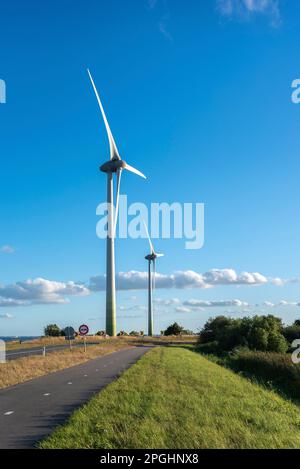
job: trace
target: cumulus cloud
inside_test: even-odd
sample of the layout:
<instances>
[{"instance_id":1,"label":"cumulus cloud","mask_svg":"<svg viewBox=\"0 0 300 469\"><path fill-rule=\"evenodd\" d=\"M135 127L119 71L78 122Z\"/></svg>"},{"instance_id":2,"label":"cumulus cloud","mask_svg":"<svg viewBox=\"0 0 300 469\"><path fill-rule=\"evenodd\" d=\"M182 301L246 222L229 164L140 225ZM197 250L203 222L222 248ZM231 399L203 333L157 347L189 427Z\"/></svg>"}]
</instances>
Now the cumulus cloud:
<instances>
[{"instance_id":1,"label":"cumulus cloud","mask_svg":"<svg viewBox=\"0 0 300 469\"><path fill-rule=\"evenodd\" d=\"M176 304L180 304L180 300L178 298L164 299L160 298L156 298L155 297L154 302L160 305L169 306Z\"/></svg>"},{"instance_id":2,"label":"cumulus cloud","mask_svg":"<svg viewBox=\"0 0 300 469\"><path fill-rule=\"evenodd\" d=\"M0 319L12 319L13 317L11 314L7 313L3 314L0 314Z\"/></svg>"},{"instance_id":3,"label":"cumulus cloud","mask_svg":"<svg viewBox=\"0 0 300 469\"><path fill-rule=\"evenodd\" d=\"M272 302L268 301L264 301L263 304L263 306L268 307L273 307L276 305Z\"/></svg>"},{"instance_id":4,"label":"cumulus cloud","mask_svg":"<svg viewBox=\"0 0 300 469\"><path fill-rule=\"evenodd\" d=\"M184 306L177 306L175 309L176 312L183 313L188 313L192 312L192 309L190 308L188 308Z\"/></svg>"},{"instance_id":5,"label":"cumulus cloud","mask_svg":"<svg viewBox=\"0 0 300 469\"><path fill-rule=\"evenodd\" d=\"M23 282L19 282L9 285L0 285L0 306L26 306L36 304L59 304L68 302L68 296L84 296L90 294L89 290L85 285L71 281L67 282L63 282L53 281L42 278L37 278L35 279L29 279Z\"/></svg>"},{"instance_id":6,"label":"cumulus cloud","mask_svg":"<svg viewBox=\"0 0 300 469\"><path fill-rule=\"evenodd\" d=\"M229 307L233 306L240 307L250 307L249 303L242 301L238 299L228 300L217 300L207 301L201 300L191 299L183 302L183 305L186 306L194 308L219 307Z\"/></svg>"},{"instance_id":7,"label":"cumulus cloud","mask_svg":"<svg viewBox=\"0 0 300 469\"><path fill-rule=\"evenodd\" d=\"M255 273L243 272L239 275L232 269L214 269L202 274L191 270L174 272L173 274L168 275L156 273L156 280L155 284L157 289L186 289L190 288L201 289L205 289L220 285L260 285L268 283L268 279L260 273ZM116 276L116 285L118 290L139 290L148 288L148 272L130 271L128 272L119 272ZM105 290L105 274L99 276L91 277L89 288L93 291L98 291Z\"/></svg>"},{"instance_id":8,"label":"cumulus cloud","mask_svg":"<svg viewBox=\"0 0 300 469\"><path fill-rule=\"evenodd\" d=\"M217 9L221 15L230 18L234 18L239 19L248 20L255 16L259 15L263 15L267 16L270 20L270 24L275 27L280 24L280 15L279 0L217 0Z\"/></svg>"},{"instance_id":9,"label":"cumulus cloud","mask_svg":"<svg viewBox=\"0 0 300 469\"><path fill-rule=\"evenodd\" d=\"M1 253L10 254L14 253L15 251L14 247L13 247L10 245L4 245L0 247L0 251Z\"/></svg>"}]
</instances>

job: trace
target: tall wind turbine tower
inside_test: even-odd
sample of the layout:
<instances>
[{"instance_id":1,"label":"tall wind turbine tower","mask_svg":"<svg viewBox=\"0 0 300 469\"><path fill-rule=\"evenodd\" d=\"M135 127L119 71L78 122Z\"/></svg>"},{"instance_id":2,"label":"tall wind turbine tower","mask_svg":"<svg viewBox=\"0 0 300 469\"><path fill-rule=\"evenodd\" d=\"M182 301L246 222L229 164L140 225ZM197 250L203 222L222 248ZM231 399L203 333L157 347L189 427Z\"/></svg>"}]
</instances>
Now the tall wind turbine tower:
<instances>
[{"instance_id":1,"label":"tall wind turbine tower","mask_svg":"<svg viewBox=\"0 0 300 469\"><path fill-rule=\"evenodd\" d=\"M153 246L149 233L146 223L144 221L145 230L149 241L150 249L150 254L144 257L148 262L148 335L153 337L153 296L155 289L156 262L156 259L164 256L164 254L156 253Z\"/></svg>"},{"instance_id":2,"label":"tall wind turbine tower","mask_svg":"<svg viewBox=\"0 0 300 469\"><path fill-rule=\"evenodd\" d=\"M107 189L108 223L107 239L106 260L106 333L111 336L116 336L116 300L115 277L115 254L114 243L118 216L119 200L121 176L123 169L136 174L146 179L143 173L129 165L125 161L121 159L104 111L100 98L90 71L88 70L89 76L97 99L107 132L110 150L110 159L100 166L100 170L107 174ZM116 174L116 206L114 209L114 186L113 175Z\"/></svg>"}]
</instances>

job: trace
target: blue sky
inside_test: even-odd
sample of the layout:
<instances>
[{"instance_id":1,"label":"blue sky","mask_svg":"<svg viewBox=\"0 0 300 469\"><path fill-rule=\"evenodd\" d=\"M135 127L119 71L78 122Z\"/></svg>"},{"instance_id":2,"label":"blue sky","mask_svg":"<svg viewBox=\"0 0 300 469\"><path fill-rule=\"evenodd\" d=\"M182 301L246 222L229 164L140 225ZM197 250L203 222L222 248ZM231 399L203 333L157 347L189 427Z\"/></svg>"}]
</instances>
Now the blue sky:
<instances>
[{"instance_id":1,"label":"blue sky","mask_svg":"<svg viewBox=\"0 0 300 469\"><path fill-rule=\"evenodd\" d=\"M291 82L300 76L298 45L300 38L300 4L295 1L256 0L182 1L112 0L45 2L4 0L1 5L0 26L0 79L6 80L7 104L0 104L0 335L23 334L40 334L45 323L56 322L62 326L87 322L93 331L104 328L105 292L93 292L90 279L105 274L105 242L96 237L96 206L105 199L105 177L97 169L108 157L108 145L104 127L86 71L90 67L98 88L121 155L148 176L148 181L126 174L122 181L122 193L127 194L129 202L205 202L205 246L197 251L185 250L183 240L155 240L155 247L166 254L157 267L169 288L158 288L156 294L155 329L159 331L175 320L188 328L197 329L211 316L223 313L237 316L265 312L280 315L288 323L300 316L299 221L299 182L300 170L298 137L300 122L300 107L291 102ZM118 329L146 330L147 293L143 286L139 290L125 289L118 292ZM145 239L116 241L117 272L138 271L142 280L146 267L144 257L148 249Z\"/></svg>"}]
</instances>

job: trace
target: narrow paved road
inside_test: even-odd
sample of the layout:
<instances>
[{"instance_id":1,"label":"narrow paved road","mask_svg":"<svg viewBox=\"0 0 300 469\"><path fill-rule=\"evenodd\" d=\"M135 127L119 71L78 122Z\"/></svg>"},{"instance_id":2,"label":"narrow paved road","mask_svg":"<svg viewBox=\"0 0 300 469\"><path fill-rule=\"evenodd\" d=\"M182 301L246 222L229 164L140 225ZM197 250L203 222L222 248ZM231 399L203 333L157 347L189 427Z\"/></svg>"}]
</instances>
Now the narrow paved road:
<instances>
[{"instance_id":1,"label":"narrow paved road","mask_svg":"<svg viewBox=\"0 0 300 469\"><path fill-rule=\"evenodd\" d=\"M22 348L7 350L6 353L6 360L11 360L33 355L43 355L43 347L39 346L35 346L30 348ZM56 351L67 349L70 347L68 341L66 344L54 345L45 345L46 350L46 354ZM71 347L83 347L85 343L73 343ZM100 342L87 342L86 345L88 346L95 345L99 345Z\"/></svg>"},{"instance_id":2,"label":"narrow paved road","mask_svg":"<svg viewBox=\"0 0 300 469\"><path fill-rule=\"evenodd\" d=\"M89 361L85 363L7 388L0 390L0 448L30 448L35 447L37 442L46 436L58 425L62 424L73 411L87 401L96 393L119 376L121 372L133 365L150 347L137 347L116 352Z\"/></svg>"}]
</instances>

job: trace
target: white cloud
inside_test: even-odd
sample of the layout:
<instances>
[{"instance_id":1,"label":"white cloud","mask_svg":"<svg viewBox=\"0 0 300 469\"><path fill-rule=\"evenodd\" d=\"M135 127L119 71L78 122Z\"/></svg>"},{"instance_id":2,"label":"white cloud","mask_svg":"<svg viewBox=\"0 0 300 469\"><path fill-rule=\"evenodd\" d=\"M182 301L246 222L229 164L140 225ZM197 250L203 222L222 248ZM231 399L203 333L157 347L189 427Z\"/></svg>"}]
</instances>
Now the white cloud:
<instances>
[{"instance_id":1,"label":"white cloud","mask_svg":"<svg viewBox=\"0 0 300 469\"><path fill-rule=\"evenodd\" d=\"M154 302L160 305L169 306L176 304L180 304L180 300L178 298L164 299L160 298L156 298L155 297Z\"/></svg>"},{"instance_id":2,"label":"white cloud","mask_svg":"<svg viewBox=\"0 0 300 469\"><path fill-rule=\"evenodd\" d=\"M298 304L297 302L293 302L284 300L281 300L278 305L279 306L297 306Z\"/></svg>"},{"instance_id":3,"label":"white cloud","mask_svg":"<svg viewBox=\"0 0 300 469\"><path fill-rule=\"evenodd\" d=\"M7 313L3 314L0 314L0 319L12 319L13 317L11 314Z\"/></svg>"},{"instance_id":4,"label":"white cloud","mask_svg":"<svg viewBox=\"0 0 300 469\"><path fill-rule=\"evenodd\" d=\"M193 309L189 308L183 306L179 306L175 308L175 311L181 313L189 313L193 311L191 310Z\"/></svg>"},{"instance_id":5,"label":"white cloud","mask_svg":"<svg viewBox=\"0 0 300 469\"><path fill-rule=\"evenodd\" d=\"M275 305L275 304L269 301L264 301L263 304L263 306L268 307L274 307Z\"/></svg>"},{"instance_id":6,"label":"white cloud","mask_svg":"<svg viewBox=\"0 0 300 469\"><path fill-rule=\"evenodd\" d=\"M202 274L191 270L174 272L173 274L168 275L156 273L156 280L155 284L157 289L189 289L205 289L220 285L262 285L268 283L268 279L260 273L255 273L243 272L239 275L232 269L214 269ZM119 272L116 276L116 285L118 290L139 290L148 288L148 272L130 271L128 272ZM105 280L105 275L91 277L89 288L93 291L100 291L105 290L106 283Z\"/></svg>"},{"instance_id":7,"label":"white cloud","mask_svg":"<svg viewBox=\"0 0 300 469\"><path fill-rule=\"evenodd\" d=\"M232 306L241 307L250 307L249 303L242 301L238 299L228 300L216 300L208 301L191 299L183 302L183 305L186 306L194 308L219 307L228 307Z\"/></svg>"},{"instance_id":8,"label":"white cloud","mask_svg":"<svg viewBox=\"0 0 300 469\"><path fill-rule=\"evenodd\" d=\"M67 296L84 296L90 293L88 289L85 285L71 281L67 282L50 281L43 278L38 278L34 279L29 279L23 282L19 282L6 286L0 285L0 306L26 306L36 304L59 304L68 302Z\"/></svg>"},{"instance_id":9,"label":"white cloud","mask_svg":"<svg viewBox=\"0 0 300 469\"><path fill-rule=\"evenodd\" d=\"M211 285L258 285L265 284L269 281L266 277L261 274L256 272L252 273L246 272L245 271L238 275L235 270L231 269L213 269L203 274L203 278L205 283Z\"/></svg>"},{"instance_id":10,"label":"white cloud","mask_svg":"<svg viewBox=\"0 0 300 469\"><path fill-rule=\"evenodd\" d=\"M10 245L4 245L0 247L0 251L1 253L10 254L14 253L15 251L14 247L13 247Z\"/></svg>"},{"instance_id":11,"label":"white cloud","mask_svg":"<svg viewBox=\"0 0 300 469\"><path fill-rule=\"evenodd\" d=\"M217 9L221 15L230 18L234 18L248 20L255 16L260 15L264 15L270 19L270 23L274 28L280 24L280 15L279 0L217 0Z\"/></svg>"},{"instance_id":12,"label":"white cloud","mask_svg":"<svg viewBox=\"0 0 300 469\"><path fill-rule=\"evenodd\" d=\"M289 281L284 279L277 277L274 278L270 278L270 281L273 285L278 286L282 286Z\"/></svg>"}]
</instances>

